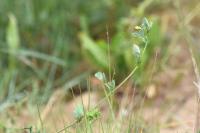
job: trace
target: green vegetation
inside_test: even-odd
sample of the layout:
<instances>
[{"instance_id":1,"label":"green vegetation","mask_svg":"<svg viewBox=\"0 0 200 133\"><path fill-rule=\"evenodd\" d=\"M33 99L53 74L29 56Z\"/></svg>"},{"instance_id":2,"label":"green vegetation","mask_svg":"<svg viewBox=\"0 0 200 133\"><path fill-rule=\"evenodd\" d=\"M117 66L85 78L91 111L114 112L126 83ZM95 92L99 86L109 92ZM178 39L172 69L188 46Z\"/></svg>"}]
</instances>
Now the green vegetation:
<instances>
[{"instance_id":1,"label":"green vegetation","mask_svg":"<svg viewBox=\"0 0 200 133\"><path fill-rule=\"evenodd\" d=\"M151 105L155 94L160 92L160 97L165 97L160 88L169 87L176 87L174 82L179 82L184 72L178 74L170 70L177 67L178 60L184 61L181 59L173 59L173 63L170 62L170 57L176 56L180 47L175 43L180 43L183 39L188 45L193 61L193 67L198 81L198 67L199 61L198 46L194 46L195 42L191 32L189 24L200 9L198 5L190 14L182 19L181 16L180 6L191 9L195 4L192 2L186 6L180 1L175 2L171 0L164 1L160 0L76 0L0 0L0 71L1 75L0 80L0 132L7 133L21 132L38 133L55 132L59 133L64 132L102 132L153 133L159 133L161 128L167 125L160 125L156 122L152 120L148 121L144 118L142 110L145 105ZM66 106L71 109L73 104L72 118L63 118L59 112L55 118L49 114L54 110L57 105L67 112ZM158 77L162 80L157 80L152 77L160 73L164 70L173 73L168 78ZM56 120L49 127L54 127L55 130L46 128L46 124L44 120L48 121L48 117ZM57 128L55 123L58 123L61 116L64 127ZM176 74L173 82L166 82L171 77ZM81 100L80 104L75 100L78 96ZM88 98L86 101L82 94L87 94ZM173 84L167 86L162 81ZM187 53L183 53L183 57L188 56ZM167 114L167 122L171 121ZM18 116L24 118L19 121ZM163 99L158 99L158 104ZM194 83L198 88L198 82ZM95 92L95 98L92 97Z\"/></svg>"},{"instance_id":2,"label":"green vegetation","mask_svg":"<svg viewBox=\"0 0 200 133\"><path fill-rule=\"evenodd\" d=\"M71 83L70 79L74 77L78 79L74 85L79 84L82 80L88 78L86 77L78 78L82 71L101 70L108 72L109 67L107 58L108 56L107 40L110 44L110 67L114 68L112 72L122 76L115 77L117 81L122 80L129 72L133 67L136 61L135 57L132 54L132 46L135 41L126 27L131 27L130 24L133 19L127 20L130 9L131 10L130 1L124 2L118 0L114 0L109 2L102 1L92 1L88 0L83 2L81 1L71 2L64 0L58 2L53 0L47 2L43 1L23 0L19 2L8 0L2 0L0 6L0 11L1 17L0 22L1 34L0 32L1 48L1 60L0 69L2 74L0 88L0 99L8 104L2 106L10 106L16 99L21 101L27 93L30 94L30 102L35 103L45 103L55 88L62 86L67 86L66 89L72 87L65 84L67 80ZM161 42L161 37L157 37L157 35L161 35L158 22L155 22L153 26L153 30L149 33L151 46L144 56L144 61L145 59L142 70L148 63L153 54L155 49ZM92 63L88 69L81 70L80 65L84 66L83 59L89 60ZM136 77L138 84L143 85L142 71L139 71ZM144 12L143 6L146 2L145 0L138 8L134 9L137 12ZM107 33L109 33L107 37L103 39L101 36ZM136 19L136 23L142 20L140 17L135 18ZM145 42L141 42L140 47L144 47ZM83 46L81 53L79 45ZM110 14L105 13L110 11ZM80 39L80 44L79 42L78 36Z\"/></svg>"}]
</instances>

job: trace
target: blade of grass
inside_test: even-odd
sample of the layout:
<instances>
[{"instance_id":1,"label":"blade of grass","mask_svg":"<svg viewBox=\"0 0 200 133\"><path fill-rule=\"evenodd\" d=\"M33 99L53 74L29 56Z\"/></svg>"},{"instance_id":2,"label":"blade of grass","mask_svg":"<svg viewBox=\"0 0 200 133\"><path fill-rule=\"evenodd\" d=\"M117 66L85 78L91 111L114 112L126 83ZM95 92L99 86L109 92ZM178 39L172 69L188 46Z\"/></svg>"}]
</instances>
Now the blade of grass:
<instances>
[{"instance_id":1,"label":"blade of grass","mask_svg":"<svg viewBox=\"0 0 200 133\"><path fill-rule=\"evenodd\" d=\"M14 55L17 56L22 56L35 58L50 62L61 66L66 66L66 62L64 60L60 59L57 57L49 55L35 51L26 49L21 49L15 52L7 51L9 50L2 49L1 51L5 53L10 54L14 56Z\"/></svg>"}]
</instances>

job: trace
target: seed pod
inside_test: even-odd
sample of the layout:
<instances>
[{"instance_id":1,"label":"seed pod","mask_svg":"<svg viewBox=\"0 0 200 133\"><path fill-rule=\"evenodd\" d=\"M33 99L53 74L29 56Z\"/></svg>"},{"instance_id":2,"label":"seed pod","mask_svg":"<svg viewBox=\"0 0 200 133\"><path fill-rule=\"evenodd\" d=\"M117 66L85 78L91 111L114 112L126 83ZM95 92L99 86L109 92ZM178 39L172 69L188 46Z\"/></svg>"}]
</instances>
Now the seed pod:
<instances>
[{"instance_id":1,"label":"seed pod","mask_svg":"<svg viewBox=\"0 0 200 133\"><path fill-rule=\"evenodd\" d=\"M141 54L141 53L140 49L138 45L134 44L133 47L133 53L136 58L138 64L139 62L140 64L140 62L141 58L140 60Z\"/></svg>"}]
</instances>

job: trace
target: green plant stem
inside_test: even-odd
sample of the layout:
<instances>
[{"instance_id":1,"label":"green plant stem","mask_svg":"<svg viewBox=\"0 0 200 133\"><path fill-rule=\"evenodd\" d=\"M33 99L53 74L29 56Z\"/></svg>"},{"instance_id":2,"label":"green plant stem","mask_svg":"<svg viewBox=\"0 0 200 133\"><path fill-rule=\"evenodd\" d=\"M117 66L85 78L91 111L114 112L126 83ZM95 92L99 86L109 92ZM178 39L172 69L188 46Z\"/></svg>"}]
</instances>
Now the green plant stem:
<instances>
[{"instance_id":1,"label":"green plant stem","mask_svg":"<svg viewBox=\"0 0 200 133\"><path fill-rule=\"evenodd\" d=\"M148 42L145 42L145 46L142 52L142 56L141 56L142 58L144 54L148 45Z\"/></svg>"},{"instance_id":2,"label":"green plant stem","mask_svg":"<svg viewBox=\"0 0 200 133\"><path fill-rule=\"evenodd\" d=\"M118 89L132 76L138 68L138 66L136 66L126 78L113 90L109 93L108 94L108 95L101 100L99 102L96 106L97 107L99 105L106 99L110 96Z\"/></svg>"},{"instance_id":3,"label":"green plant stem","mask_svg":"<svg viewBox=\"0 0 200 133\"><path fill-rule=\"evenodd\" d=\"M104 92L106 96L107 102L108 100L109 108L110 108L113 120L115 120L113 109L112 104L112 102L109 96L108 97L109 93L107 93L107 92L104 87ZM112 94L112 93L111 92L111 94Z\"/></svg>"},{"instance_id":4,"label":"green plant stem","mask_svg":"<svg viewBox=\"0 0 200 133\"><path fill-rule=\"evenodd\" d=\"M39 129L41 126L42 129L42 133L44 130L44 126L41 116L38 104L37 106L37 109L39 117L39 123L40 121Z\"/></svg>"}]
</instances>

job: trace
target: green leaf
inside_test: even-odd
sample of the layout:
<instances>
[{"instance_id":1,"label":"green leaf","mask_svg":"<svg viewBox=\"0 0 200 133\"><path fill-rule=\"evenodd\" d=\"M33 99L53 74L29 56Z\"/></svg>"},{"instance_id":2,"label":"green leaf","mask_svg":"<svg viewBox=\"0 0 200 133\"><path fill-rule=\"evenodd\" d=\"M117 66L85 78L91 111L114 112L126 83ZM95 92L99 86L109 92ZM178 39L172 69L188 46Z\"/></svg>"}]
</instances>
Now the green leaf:
<instances>
[{"instance_id":1,"label":"green leaf","mask_svg":"<svg viewBox=\"0 0 200 133\"><path fill-rule=\"evenodd\" d=\"M9 48L10 51L15 52L16 52L19 46L19 41L20 43L19 38L18 29L17 25L17 21L14 15L13 14L9 14L9 24L8 24L6 37Z\"/></svg>"},{"instance_id":2,"label":"green leaf","mask_svg":"<svg viewBox=\"0 0 200 133\"><path fill-rule=\"evenodd\" d=\"M77 120L81 120L83 118L84 114L84 110L82 105L78 105L75 109L74 112L74 116Z\"/></svg>"},{"instance_id":3,"label":"green leaf","mask_svg":"<svg viewBox=\"0 0 200 133\"><path fill-rule=\"evenodd\" d=\"M94 108L92 109L86 113L86 117L89 122L91 123L98 118L101 114L101 113L98 108Z\"/></svg>"},{"instance_id":4,"label":"green leaf","mask_svg":"<svg viewBox=\"0 0 200 133\"><path fill-rule=\"evenodd\" d=\"M150 31L150 30L152 26L152 22L148 21L147 18L144 18L142 23L142 27L145 28L146 31Z\"/></svg>"},{"instance_id":5,"label":"green leaf","mask_svg":"<svg viewBox=\"0 0 200 133\"><path fill-rule=\"evenodd\" d=\"M17 53L17 52L19 48L20 41L18 32L17 21L14 15L13 14L9 14L9 23L7 29L6 35L6 39L8 46L8 51L11 53ZM14 70L16 67L16 63L17 65L16 61L15 56L10 55L9 58L9 66L10 70Z\"/></svg>"},{"instance_id":6,"label":"green leaf","mask_svg":"<svg viewBox=\"0 0 200 133\"><path fill-rule=\"evenodd\" d=\"M104 73L102 72L97 72L96 74L95 72L95 77L103 82L107 81L106 80L106 77Z\"/></svg>"},{"instance_id":7,"label":"green leaf","mask_svg":"<svg viewBox=\"0 0 200 133\"><path fill-rule=\"evenodd\" d=\"M141 53L140 49L138 45L134 44L133 47L133 54L136 58L138 64L139 63L141 62Z\"/></svg>"},{"instance_id":8,"label":"green leaf","mask_svg":"<svg viewBox=\"0 0 200 133\"><path fill-rule=\"evenodd\" d=\"M82 33L81 35L80 33L80 40L84 51L87 56L92 63L99 66L99 67L108 68L107 58L106 51L104 50L97 44L86 34Z\"/></svg>"},{"instance_id":9,"label":"green leaf","mask_svg":"<svg viewBox=\"0 0 200 133\"><path fill-rule=\"evenodd\" d=\"M147 43L148 41L148 37L147 37L150 30L152 26L152 22L149 21L145 18L144 18L141 25L139 26L135 26L137 27L136 30L138 30L134 32L133 35L135 38L139 38L142 42Z\"/></svg>"},{"instance_id":10,"label":"green leaf","mask_svg":"<svg viewBox=\"0 0 200 133\"><path fill-rule=\"evenodd\" d=\"M112 82L105 83L105 85L109 92L110 91L111 91L115 89L115 80L110 81Z\"/></svg>"}]
</instances>

